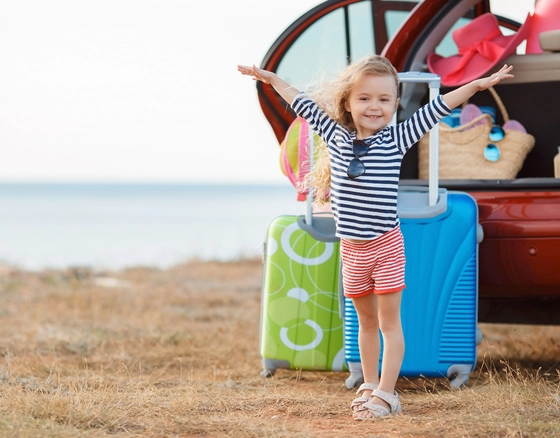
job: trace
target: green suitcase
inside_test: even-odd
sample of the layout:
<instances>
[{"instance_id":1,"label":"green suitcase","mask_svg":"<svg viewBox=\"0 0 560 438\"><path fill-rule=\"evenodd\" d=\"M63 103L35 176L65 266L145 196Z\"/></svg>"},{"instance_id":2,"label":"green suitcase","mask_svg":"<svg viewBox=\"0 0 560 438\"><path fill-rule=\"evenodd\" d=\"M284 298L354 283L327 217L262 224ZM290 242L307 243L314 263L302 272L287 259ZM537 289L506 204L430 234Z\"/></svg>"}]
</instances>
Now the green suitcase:
<instances>
[{"instance_id":1,"label":"green suitcase","mask_svg":"<svg viewBox=\"0 0 560 438\"><path fill-rule=\"evenodd\" d=\"M335 228L333 216L323 217L312 214L310 222L305 216L279 216L270 223L265 244L260 335L260 351L264 368L261 374L266 377L273 375L277 368L331 371L347 370L344 357L343 326L339 308L339 291L341 287L339 240L334 234Z\"/></svg>"}]
</instances>

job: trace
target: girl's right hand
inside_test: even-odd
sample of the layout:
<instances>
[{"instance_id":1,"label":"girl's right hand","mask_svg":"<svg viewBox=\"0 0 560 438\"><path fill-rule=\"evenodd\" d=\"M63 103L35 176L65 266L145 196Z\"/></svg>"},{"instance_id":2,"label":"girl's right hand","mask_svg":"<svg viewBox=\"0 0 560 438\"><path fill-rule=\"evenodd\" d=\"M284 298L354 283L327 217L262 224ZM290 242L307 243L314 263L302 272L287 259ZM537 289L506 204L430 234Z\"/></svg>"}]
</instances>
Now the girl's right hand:
<instances>
[{"instance_id":1,"label":"girl's right hand","mask_svg":"<svg viewBox=\"0 0 560 438\"><path fill-rule=\"evenodd\" d=\"M266 84L270 84L288 104L291 104L299 91L274 73L269 71L258 68L254 65L251 68L250 66L238 65L238 71L244 75L250 76L255 80L261 81Z\"/></svg>"},{"instance_id":2,"label":"girl's right hand","mask_svg":"<svg viewBox=\"0 0 560 438\"><path fill-rule=\"evenodd\" d=\"M254 80L258 80L266 84L270 84L275 74L271 72L257 68L254 64L251 68L250 66L238 65L238 71L244 75L251 76Z\"/></svg>"}]
</instances>

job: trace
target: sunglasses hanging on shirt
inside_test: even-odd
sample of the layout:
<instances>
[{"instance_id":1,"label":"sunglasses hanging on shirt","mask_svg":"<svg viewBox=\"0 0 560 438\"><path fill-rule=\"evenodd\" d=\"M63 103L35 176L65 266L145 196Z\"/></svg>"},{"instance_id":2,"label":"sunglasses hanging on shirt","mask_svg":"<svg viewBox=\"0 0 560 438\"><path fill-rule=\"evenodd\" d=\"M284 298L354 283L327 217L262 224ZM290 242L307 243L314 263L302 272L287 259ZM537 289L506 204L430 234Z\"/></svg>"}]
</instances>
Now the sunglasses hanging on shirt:
<instances>
[{"instance_id":1,"label":"sunglasses hanging on shirt","mask_svg":"<svg viewBox=\"0 0 560 438\"><path fill-rule=\"evenodd\" d=\"M366 169L364 163L359 159L366 155L369 148L368 144L361 140L355 139L353 142L352 149L354 157L350 162L347 170L347 174L350 179L354 179L364 174Z\"/></svg>"}]
</instances>

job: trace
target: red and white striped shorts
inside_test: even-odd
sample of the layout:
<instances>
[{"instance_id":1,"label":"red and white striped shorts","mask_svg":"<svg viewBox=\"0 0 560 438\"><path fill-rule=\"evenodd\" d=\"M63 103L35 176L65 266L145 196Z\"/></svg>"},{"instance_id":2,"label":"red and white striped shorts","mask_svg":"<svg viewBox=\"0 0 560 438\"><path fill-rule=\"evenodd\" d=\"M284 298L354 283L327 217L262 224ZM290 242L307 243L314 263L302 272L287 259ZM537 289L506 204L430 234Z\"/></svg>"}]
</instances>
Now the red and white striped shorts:
<instances>
[{"instance_id":1,"label":"red and white striped shorts","mask_svg":"<svg viewBox=\"0 0 560 438\"><path fill-rule=\"evenodd\" d=\"M401 291L405 286L404 278L405 266L404 241L399 225L392 230L372 240L356 243L343 239L340 246L341 254L344 295L349 298L362 296L370 293L381 294Z\"/></svg>"}]
</instances>

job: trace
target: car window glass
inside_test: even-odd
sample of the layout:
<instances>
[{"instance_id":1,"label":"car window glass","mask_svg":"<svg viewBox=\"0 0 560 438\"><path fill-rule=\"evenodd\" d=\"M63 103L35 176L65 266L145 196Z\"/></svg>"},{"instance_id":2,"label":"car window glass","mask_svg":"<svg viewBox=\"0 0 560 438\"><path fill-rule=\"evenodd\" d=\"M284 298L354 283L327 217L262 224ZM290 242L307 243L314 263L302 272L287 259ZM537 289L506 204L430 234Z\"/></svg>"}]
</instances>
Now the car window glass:
<instances>
[{"instance_id":1,"label":"car window glass","mask_svg":"<svg viewBox=\"0 0 560 438\"><path fill-rule=\"evenodd\" d=\"M346 66L346 43L344 17L343 9L337 9L318 20L302 33L286 53L279 65L277 71L278 75L298 89L307 89L311 84L330 79L329 75L341 70Z\"/></svg>"},{"instance_id":2,"label":"car window glass","mask_svg":"<svg viewBox=\"0 0 560 438\"><path fill-rule=\"evenodd\" d=\"M491 10L494 14L512 19L521 23L525 21L527 14L533 10L536 2L535 0L517 0L513 1L509 0L490 0Z\"/></svg>"},{"instance_id":3,"label":"car window glass","mask_svg":"<svg viewBox=\"0 0 560 438\"><path fill-rule=\"evenodd\" d=\"M333 11L316 21L300 35L288 50L280 62L277 71L280 76L299 89L306 89L313 85L330 79L347 65L349 48L351 61L355 61L369 54L375 53L374 28L371 1L367 0L347 5L349 29L348 27L349 42L347 42L345 22L345 14L343 6ZM406 11L391 11L384 15L390 38L408 14Z\"/></svg>"},{"instance_id":4,"label":"car window glass","mask_svg":"<svg viewBox=\"0 0 560 438\"><path fill-rule=\"evenodd\" d=\"M491 9L493 13L517 21L522 24L527 18L527 14L533 11L535 4L535 0L517 0L514 2L506 0L491 0ZM515 51L519 54L526 54L526 41L522 41ZM501 28L503 35L510 35L515 32L511 30Z\"/></svg>"},{"instance_id":5,"label":"car window glass","mask_svg":"<svg viewBox=\"0 0 560 438\"><path fill-rule=\"evenodd\" d=\"M386 24L389 37L393 35L398 29L407 16L410 15L410 11L386 11L385 16Z\"/></svg>"},{"instance_id":6,"label":"car window glass","mask_svg":"<svg viewBox=\"0 0 560 438\"><path fill-rule=\"evenodd\" d=\"M350 37L351 57L351 61L356 61L367 55L374 53L375 49L373 27L373 22L371 4L369 1L363 1L349 6Z\"/></svg>"}]
</instances>

